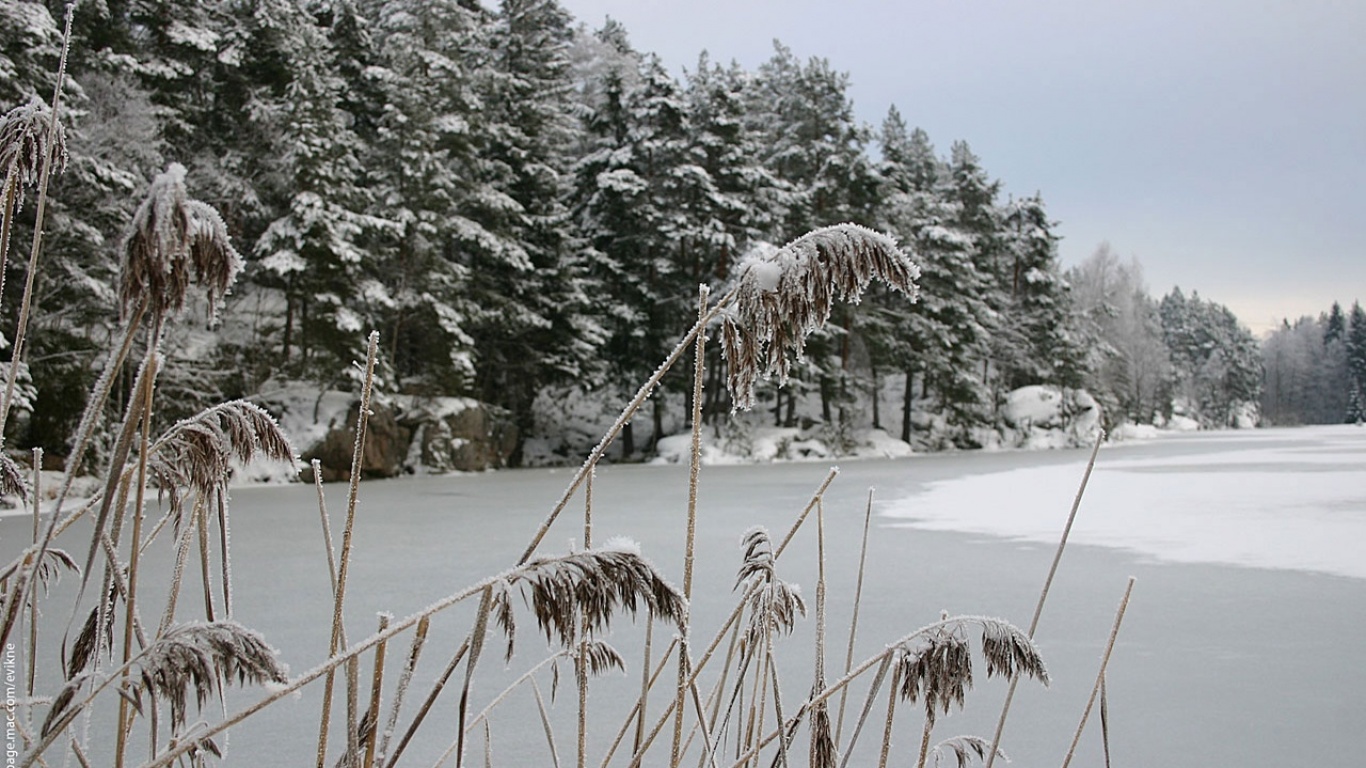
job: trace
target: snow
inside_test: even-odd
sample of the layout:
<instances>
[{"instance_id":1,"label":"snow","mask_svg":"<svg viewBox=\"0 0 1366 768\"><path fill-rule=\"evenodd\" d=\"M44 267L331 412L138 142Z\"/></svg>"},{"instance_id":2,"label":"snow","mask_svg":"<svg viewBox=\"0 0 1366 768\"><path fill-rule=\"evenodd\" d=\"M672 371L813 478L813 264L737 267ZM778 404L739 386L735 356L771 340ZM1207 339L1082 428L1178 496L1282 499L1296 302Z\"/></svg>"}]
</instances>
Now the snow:
<instances>
[{"instance_id":1,"label":"snow","mask_svg":"<svg viewBox=\"0 0 1366 768\"><path fill-rule=\"evenodd\" d=\"M1114 442L1155 439L1163 434L1155 425L1127 422L1114 427L1107 435L1108 439Z\"/></svg>"},{"instance_id":2,"label":"snow","mask_svg":"<svg viewBox=\"0 0 1366 768\"><path fill-rule=\"evenodd\" d=\"M1051 449L1073 447L1094 443L1100 427L1100 412L1097 404L1090 394L1082 390L1065 390L1040 384L1021 388L1008 393L1002 411L1005 423L1001 429L1000 446L1033 449Z\"/></svg>"},{"instance_id":3,"label":"snow","mask_svg":"<svg viewBox=\"0 0 1366 768\"><path fill-rule=\"evenodd\" d=\"M174 21L168 28L166 32L168 39L173 43L184 45L206 52L212 53L216 51L219 35L211 30L200 28L191 27L179 21Z\"/></svg>"},{"instance_id":4,"label":"snow","mask_svg":"<svg viewBox=\"0 0 1366 768\"><path fill-rule=\"evenodd\" d=\"M702 464L707 465L731 465L799 461L826 461L837 456L843 458L904 458L913 454L910 446L903 441L893 438L881 429L859 430L854 433L847 451L842 453L833 449L826 438L815 431L776 427L746 425L741 428L725 429L719 437L716 430L707 426L702 435ZM664 437L659 442L652 464L685 464L691 460L691 432Z\"/></svg>"},{"instance_id":5,"label":"snow","mask_svg":"<svg viewBox=\"0 0 1366 768\"><path fill-rule=\"evenodd\" d=\"M1069 541L1132 550L1163 561L1224 563L1265 568L1294 569L1366 579L1366 431L1344 426L1225 433L1207 432L1177 438L1208 450L1174 458L1110 458L1101 453ZM932 483L920 494L891 503L883 510L886 516L920 529L977 533L1049 544L1057 543L1084 467L1084 457L1065 465L1029 467Z\"/></svg>"},{"instance_id":6,"label":"snow","mask_svg":"<svg viewBox=\"0 0 1366 768\"><path fill-rule=\"evenodd\" d=\"M357 398L354 393L338 391L320 392L317 388L299 384L292 384L277 388L265 388L259 399L264 407L277 417L281 427L298 450L319 443L330 430L342 425L346 419L350 408Z\"/></svg>"}]
</instances>

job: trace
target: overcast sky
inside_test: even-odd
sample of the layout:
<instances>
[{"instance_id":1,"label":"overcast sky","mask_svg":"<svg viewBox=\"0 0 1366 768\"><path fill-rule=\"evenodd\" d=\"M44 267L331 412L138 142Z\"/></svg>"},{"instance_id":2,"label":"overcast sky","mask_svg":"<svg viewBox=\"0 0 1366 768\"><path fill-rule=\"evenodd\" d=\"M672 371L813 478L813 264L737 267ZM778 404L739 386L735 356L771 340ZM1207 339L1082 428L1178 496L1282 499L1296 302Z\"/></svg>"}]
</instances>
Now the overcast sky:
<instances>
[{"instance_id":1,"label":"overcast sky","mask_svg":"<svg viewBox=\"0 0 1366 768\"><path fill-rule=\"evenodd\" d=\"M675 73L692 68L704 48L718 61L737 60L751 70L770 56L776 38L802 58L823 57L851 76L851 93L859 119L877 126L894 103L910 125L925 128L941 153L964 138L1009 195L1042 194L1063 238L1060 249L1064 265L1076 264L1107 240L1120 255L1141 260L1152 294L1159 297L1176 285L1227 305L1254 330L1366 296L1366 1L1266 2L1262 0L841 0L561 0L573 15L593 29L608 15L624 23L637 50L658 53Z\"/></svg>"}]
</instances>

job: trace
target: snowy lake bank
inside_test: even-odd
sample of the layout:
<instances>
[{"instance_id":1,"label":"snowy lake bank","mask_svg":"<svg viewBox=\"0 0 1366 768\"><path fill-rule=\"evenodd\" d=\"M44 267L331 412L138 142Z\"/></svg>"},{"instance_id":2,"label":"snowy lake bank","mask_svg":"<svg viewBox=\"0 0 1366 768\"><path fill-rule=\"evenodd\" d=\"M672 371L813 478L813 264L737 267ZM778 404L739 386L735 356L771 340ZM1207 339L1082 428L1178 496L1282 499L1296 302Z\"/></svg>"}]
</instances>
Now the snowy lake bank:
<instances>
[{"instance_id":1,"label":"snowy lake bank","mask_svg":"<svg viewBox=\"0 0 1366 768\"><path fill-rule=\"evenodd\" d=\"M1197 434L1104 449L1037 636L1055 683L1048 689L1022 683L1003 746L1018 766L1060 763L1083 707L1127 576L1139 578L1109 673L1111 749L1117 764L1166 766L1348 764L1366 705L1366 668L1359 661L1366 624L1366 579L1354 577L1342 552L1366 561L1366 541L1355 528L1366 515L1366 431L1342 428ZM1085 450L934 455L844 463L825 500L831 633L828 667L841 668L868 488L877 488L857 660L947 612L997 615L1026 626L1086 461ZM348 603L348 633L353 640L373 631L377 610L403 616L513 563L571 475L568 470L528 470L453 477L424 477L362 484ZM234 617L264 634L297 673L324 658L330 617L325 557L312 487L241 488L233 496ZM827 474L823 463L703 468L700 498L695 630L708 639L730 607L740 536L755 524L781 535ZM630 537L675 580L681 569L688 469L680 466L602 467L594 487L594 540ZM321 689L313 687L232 732L226 765L311 763ZM495 765L538 765L550 763L529 693L519 692L493 722ZM965 711L940 720L938 739L967 732L989 737L1005 688L980 670ZM592 706L606 713L590 739L590 755L599 760L639 681L634 663L628 673L594 682ZM466 610L435 623L413 692L422 695L468 627ZM429 766L448 743L457 694L448 690L402 763ZM800 625L784 670L785 691L794 699L809 687L812 616ZM814 519L778 566L814 600ZM572 504L541 549L561 552L583 537L580 500ZM1248 555L1240 542L1274 521L1287 556L1274 560ZM509 676L491 652L476 675L473 706L480 709ZM526 616L518 637L517 671L544 657L544 643ZM555 711L562 761L572 752L572 700L562 689ZM919 745L915 707L906 707L896 744L903 763ZM622 620L609 638L631 662L638 660L641 632ZM0 520L0 544L11 553L28 534L23 519ZM1100 765L1098 722L1092 719L1078 760ZM336 537L345 505L345 485L326 486ZM144 578L165 578L170 547L155 547ZM1329 525L1333 548L1310 544L1286 531L1312 531Z\"/></svg>"}]
</instances>

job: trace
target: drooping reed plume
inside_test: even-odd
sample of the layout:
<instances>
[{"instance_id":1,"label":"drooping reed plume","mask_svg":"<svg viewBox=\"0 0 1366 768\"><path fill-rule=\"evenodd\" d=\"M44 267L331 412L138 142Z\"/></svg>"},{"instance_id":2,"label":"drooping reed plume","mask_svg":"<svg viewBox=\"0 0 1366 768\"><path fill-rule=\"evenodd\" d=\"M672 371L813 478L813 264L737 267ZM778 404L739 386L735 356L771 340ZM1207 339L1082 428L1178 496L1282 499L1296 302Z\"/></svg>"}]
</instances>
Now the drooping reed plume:
<instances>
[{"instance_id":1,"label":"drooping reed plume","mask_svg":"<svg viewBox=\"0 0 1366 768\"><path fill-rule=\"evenodd\" d=\"M919 268L889 237L854 224L841 224L812 231L770 254L756 256L740 264L731 302L722 314L723 349L728 366L728 385L735 408L749 409L754 402L754 385L761 376L776 376L783 384L793 362L802 356L808 335L828 321L835 299L856 302L875 277L914 300L918 295Z\"/></svg>"},{"instance_id":2,"label":"drooping reed plume","mask_svg":"<svg viewBox=\"0 0 1366 768\"><path fill-rule=\"evenodd\" d=\"M930 749L937 768L946 754L953 756L955 768L967 768L974 759L979 762L984 762L991 747L990 742L980 737L965 735L950 738L942 741ZM999 753L1001 757L1008 759L1003 753Z\"/></svg>"},{"instance_id":3,"label":"drooping reed plume","mask_svg":"<svg viewBox=\"0 0 1366 768\"><path fill-rule=\"evenodd\" d=\"M0 211L0 298L3 292L15 212L22 206L25 188L38 188L44 162L47 157L52 156L52 173L61 173L68 159L65 128L59 120L54 121L50 107L35 97L26 104L12 109L0 117L0 173L3 177L3 207ZM49 147L49 136L53 141Z\"/></svg>"},{"instance_id":4,"label":"drooping reed plume","mask_svg":"<svg viewBox=\"0 0 1366 768\"><path fill-rule=\"evenodd\" d=\"M204 287L211 317L236 279L244 263L232 245L222 218L212 206L189 197L185 185L186 169L178 163L173 163L154 179L146 197L135 213L125 240L119 296L121 308L126 317L141 305L155 318L178 314L184 308L192 280Z\"/></svg>"},{"instance_id":5,"label":"drooping reed plume","mask_svg":"<svg viewBox=\"0 0 1366 768\"><path fill-rule=\"evenodd\" d=\"M1050 679L1040 655L1030 637L1006 621L982 617L945 619L931 630L900 644L897 653L898 675L901 698L911 702L922 701L925 720L917 766L921 768L926 764L930 743L930 735L939 714L947 714L952 706L963 707L966 691L974 684L971 652L966 631L972 623L981 627L981 653L986 664L987 676L1029 676L1047 685Z\"/></svg>"},{"instance_id":6,"label":"drooping reed plume","mask_svg":"<svg viewBox=\"0 0 1366 768\"><path fill-rule=\"evenodd\" d=\"M244 465L259 458L291 464L295 464L295 453L289 439L271 414L259 406L244 400L236 400L211 407L170 427L150 448L148 471L155 483L169 499L173 510L179 508L183 491L191 490L205 496L226 485L233 472L234 460Z\"/></svg>"},{"instance_id":7,"label":"drooping reed plume","mask_svg":"<svg viewBox=\"0 0 1366 768\"><path fill-rule=\"evenodd\" d=\"M538 558L513 571L507 579L508 585L520 588L547 640L565 647L572 646L585 628L592 633L604 632L614 615L624 611L634 616L642 610L661 620L679 624L685 618L686 600L647 560L629 549L609 546L556 557ZM509 621L509 612L499 614L499 622Z\"/></svg>"},{"instance_id":8,"label":"drooping reed plume","mask_svg":"<svg viewBox=\"0 0 1366 768\"><path fill-rule=\"evenodd\" d=\"M200 710L226 684L287 683L287 670L276 658L275 653L258 633L232 621L187 623L176 627L164 634L123 666L128 676L111 675L83 700L77 703L72 694L80 689L80 677L69 682L50 709L40 731L47 744L67 727L96 694L120 679L126 680L120 692L124 700L131 702L139 712L149 713L158 702L169 707L172 730L178 731L187 725L191 696ZM30 755L35 758L41 751L41 746Z\"/></svg>"}]
</instances>

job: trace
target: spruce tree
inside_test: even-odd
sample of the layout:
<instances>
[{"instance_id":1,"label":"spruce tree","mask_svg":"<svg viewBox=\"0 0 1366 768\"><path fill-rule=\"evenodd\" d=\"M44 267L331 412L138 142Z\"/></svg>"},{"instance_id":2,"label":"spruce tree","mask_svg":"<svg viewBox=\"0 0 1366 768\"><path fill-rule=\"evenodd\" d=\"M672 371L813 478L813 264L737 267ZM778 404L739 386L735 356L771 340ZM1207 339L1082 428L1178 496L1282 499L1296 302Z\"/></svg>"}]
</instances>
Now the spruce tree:
<instances>
[{"instance_id":1,"label":"spruce tree","mask_svg":"<svg viewBox=\"0 0 1366 768\"><path fill-rule=\"evenodd\" d=\"M474 308L467 300L466 288L474 252L483 251L525 262L525 255L473 219L470 202L483 192L469 168L476 161L478 96L473 70L480 52L480 15L456 1L387 0L377 5L375 22L381 65L369 69L382 94L383 110L377 121L375 144L368 163L379 213L398 223L394 234L377 243L386 292L392 300L383 331L389 345L387 356L401 389L430 394L466 391L475 374L474 339L468 334ZM497 204L499 198L489 194L484 202Z\"/></svg>"},{"instance_id":2,"label":"spruce tree","mask_svg":"<svg viewBox=\"0 0 1366 768\"><path fill-rule=\"evenodd\" d=\"M1050 384L1071 388L1080 387L1084 377L1084 351L1074 334L1075 324L1069 287L1060 272L1057 253L1058 236L1053 233L1054 222L1049 220L1040 195L1008 203L1004 219L1003 248L1010 281L1009 299L1000 325L1016 330L1019 343L1000 361L1007 386L1012 389L1033 384Z\"/></svg>"},{"instance_id":3,"label":"spruce tree","mask_svg":"<svg viewBox=\"0 0 1366 768\"><path fill-rule=\"evenodd\" d=\"M261 192L274 216L255 243L254 283L280 291L284 302L283 317L276 318L278 333L270 339L285 374L336 386L349 374L351 361L362 358L365 333L380 326L384 310L391 304L367 245L395 227L394 223L370 213L375 202L367 188L363 160L368 150L353 129L357 118L342 108L346 85L335 73L336 56L326 32L293 3L259 4L252 20L253 46L266 58L277 59L289 81L281 87L261 89L253 112L262 118L274 168Z\"/></svg>"},{"instance_id":4,"label":"spruce tree","mask_svg":"<svg viewBox=\"0 0 1366 768\"><path fill-rule=\"evenodd\" d=\"M884 182L882 225L898 236L922 266L919 301L908 306L900 297L880 294L871 306L886 317L883 332L874 336L874 349L887 356L889 363L905 375L901 412L901 438L912 442L916 383L929 408L945 414L951 427L951 440L960 445L970 445L970 428L980 421L980 407L986 398L978 364L985 354L992 311L984 299L989 284L972 259L973 239L960 228L948 167L937 157L926 133L918 128L908 138L904 122L894 110L882 126L883 161L879 169Z\"/></svg>"},{"instance_id":5,"label":"spruce tree","mask_svg":"<svg viewBox=\"0 0 1366 768\"><path fill-rule=\"evenodd\" d=\"M1350 423L1359 423L1366 419L1366 313L1359 302L1354 302L1349 317L1346 333L1346 350L1347 366L1351 379L1348 397L1348 411L1345 419Z\"/></svg>"},{"instance_id":6,"label":"spruce tree","mask_svg":"<svg viewBox=\"0 0 1366 768\"><path fill-rule=\"evenodd\" d=\"M509 409L523 436L533 428L532 405L539 391L548 384L590 378L598 363L590 299L566 200L570 185L570 151L575 127L570 47L573 35L569 16L555 0L503 0L489 32L489 60L480 85L480 100L484 107L479 172L502 205L484 206L484 226L518 243L526 261L480 257L468 280L473 304L469 331L478 354L475 385L478 398Z\"/></svg>"}]
</instances>

